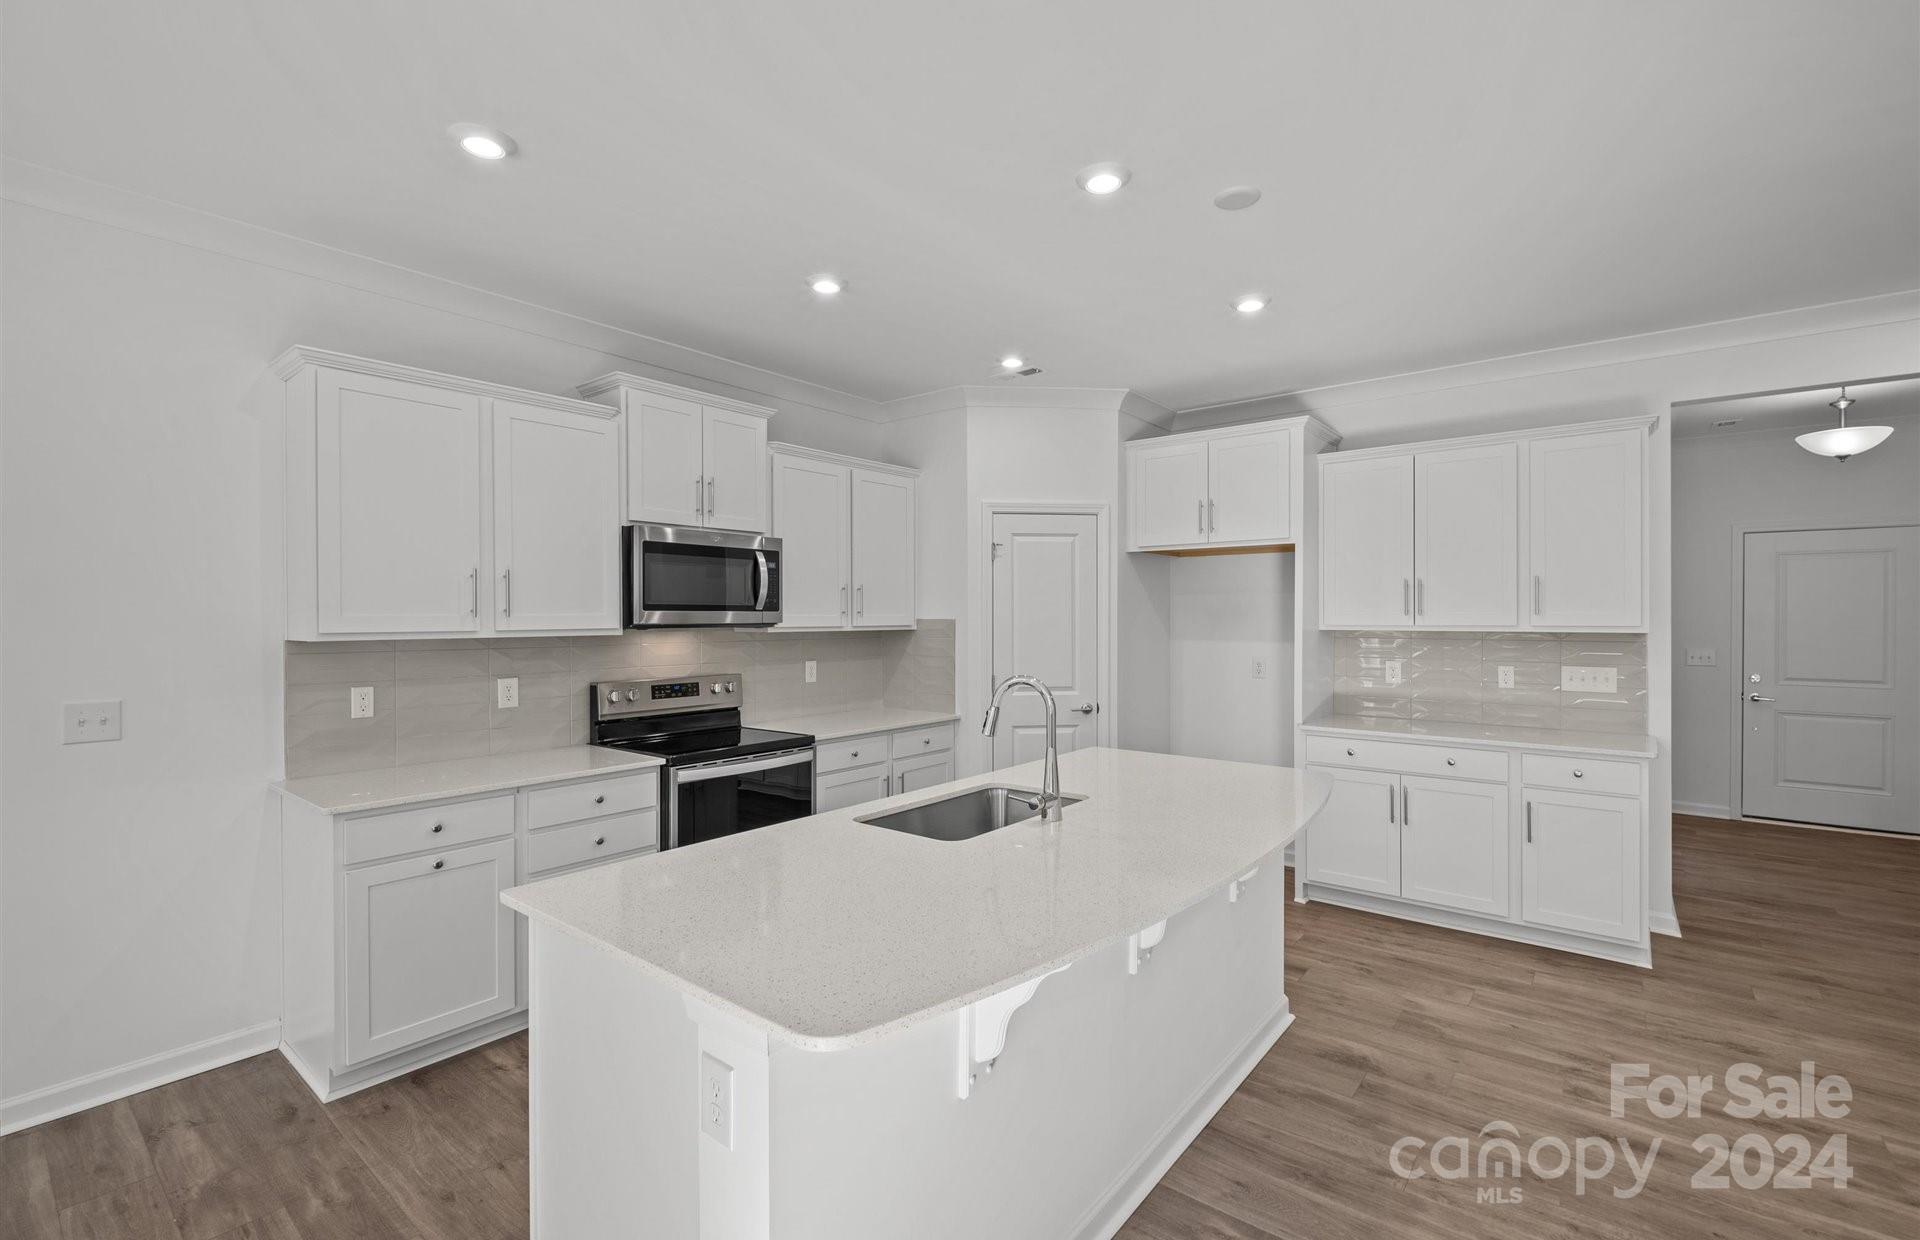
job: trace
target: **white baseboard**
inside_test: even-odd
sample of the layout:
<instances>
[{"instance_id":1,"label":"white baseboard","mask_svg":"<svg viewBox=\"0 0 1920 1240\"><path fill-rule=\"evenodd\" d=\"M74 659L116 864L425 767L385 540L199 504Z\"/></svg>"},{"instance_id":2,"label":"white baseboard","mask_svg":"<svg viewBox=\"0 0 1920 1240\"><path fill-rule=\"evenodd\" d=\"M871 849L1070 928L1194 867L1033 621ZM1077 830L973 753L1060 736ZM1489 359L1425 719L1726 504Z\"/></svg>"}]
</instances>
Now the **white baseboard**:
<instances>
[{"instance_id":1,"label":"white baseboard","mask_svg":"<svg viewBox=\"0 0 1920 1240\"><path fill-rule=\"evenodd\" d=\"M276 1020L245 1028L129 1063L0 1101L0 1133L10 1133L106 1103L274 1049L280 1041L280 1022Z\"/></svg>"},{"instance_id":2,"label":"white baseboard","mask_svg":"<svg viewBox=\"0 0 1920 1240\"><path fill-rule=\"evenodd\" d=\"M1654 933L1678 938L1683 936L1675 913L1656 912L1650 914L1648 920L1649 930Z\"/></svg>"},{"instance_id":3,"label":"white baseboard","mask_svg":"<svg viewBox=\"0 0 1920 1240\"><path fill-rule=\"evenodd\" d=\"M1673 812L1696 816L1723 819L1731 819L1737 817L1728 806L1717 804L1695 803L1674 801L1672 805Z\"/></svg>"}]
</instances>

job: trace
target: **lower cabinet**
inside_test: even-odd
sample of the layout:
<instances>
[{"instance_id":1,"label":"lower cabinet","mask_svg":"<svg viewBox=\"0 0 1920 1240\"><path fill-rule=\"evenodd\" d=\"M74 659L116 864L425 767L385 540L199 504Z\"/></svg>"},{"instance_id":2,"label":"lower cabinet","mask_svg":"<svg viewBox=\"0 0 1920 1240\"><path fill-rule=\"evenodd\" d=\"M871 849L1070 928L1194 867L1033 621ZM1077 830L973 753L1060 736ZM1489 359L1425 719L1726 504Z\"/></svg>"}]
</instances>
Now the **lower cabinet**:
<instances>
[{"instance_id":1,"label":"lower cabinet","mask_svg":"<svg viewBox=\"0 0 1920 1240\"><path fill-rule=\"evenodd\" d=\"M1400 895L1402 850L1398 823L1399 775L1366 771L1338 771L1323 767L1309 767L1333 778L1333 791L1324 810L1310 828L1312 838L1307 860L1308 879L1355 890L1396 896Z\"/></svg>"},{"instance_id":2,"label":"lower cabinet","mask_svg":"<svg viewBox=\"0 0 1920 1240\"><path fill-rule=\"evenodd\" d=\"M847 808L889 796L891 770L887 763L815 775L815 813L823 813Z\"/></svg>"},{"instance_id":3,"label":"lower cabinet","mask_svg":"<svg viewBox=\"0 0 1920 1240\"><path fill-rule=\"evenodd\" d=\"M946 722L834 739L816 744L815 779L815 813L846 809L891 795L919 791L955 779L954 723Z\"/></svg>"},{"instance_id":4,"label":"lower cabinet","mask_svg":"<svg viewBox=\"0 0 1920 1240\"><path fill-rule=\"evenodd\" d=\"M911 793L952 781L955 777L955 763L951 751L943 753L931 753L893 760L891 794Z\"/></svg>"},{"instance_id":5,"label":"lower cabinet","mask_svg":"<svg viewBox=\"0 0 1920 1240\"><path fill-rule=\"evenodd\" d=\"M1523 916L1528 922L1581 933L1628 940L1638 939L1645 924L1639 879L1643 826L1640 802L1627 797L1527 787L1524 791Z\"/></svg>"},{"instance_id":6,"label":"lower cabinet","mask_svg":"<svg viewBox=\"0 0 1920 1240\"><path fill-rule=\"evenodd\" d=\"M1313 831L1306 874L1310 881L1471 912L1504 915L1508 908L1508 790L1505 784L1314 767L1334 781L1334 792Z\"/></svg>"}]
</instances>

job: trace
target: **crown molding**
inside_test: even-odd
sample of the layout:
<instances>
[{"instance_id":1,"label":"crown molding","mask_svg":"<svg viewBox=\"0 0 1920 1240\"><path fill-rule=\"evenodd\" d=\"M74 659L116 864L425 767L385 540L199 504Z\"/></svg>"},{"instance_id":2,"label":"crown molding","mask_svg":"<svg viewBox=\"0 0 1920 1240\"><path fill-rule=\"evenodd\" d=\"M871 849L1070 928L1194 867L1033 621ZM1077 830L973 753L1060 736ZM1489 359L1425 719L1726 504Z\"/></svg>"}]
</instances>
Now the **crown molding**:
<instances>
[{"instance_id":1,"label":"crown molding","mask_svg":"<svg viewBox=\"0 0 1920 1240\"><path fill-rule=\"evenodd\" d=\"M576 389L583 400L598 401L609 394L624 390L636 390L722 408L735 412L769 419L777 412L769 407L702 390L690 388L627 372L611 372L581 385Z\"/></svg>"},{"instance_id":2,"label":"crown molding","mask_svg":"<svg viewBox=\"0 0 1920 1240\"><path fill-rule=\"evenodd\" d=\"M428 370L403 364L365 358L310 346L293 346L277 357L269 366L270 372L283 381L290 380L304 367L313 366L423 384L447 390L467 392L484 398L509 400L513 402L607 419L617 416L618 410L605 405Z\"/></svg>"},{"instance_id":3,"label":"crown molding","mask_svg":"<svg viewBox=\"0 0 1920 1240\"><path fill-rule=\"evenodd\" d=\"M920 469L836 453L803 445L783 442L771 442L767 445L771 455L801 458L844 467L916 479L922 475Z\"/></svg>"}]
</instances>

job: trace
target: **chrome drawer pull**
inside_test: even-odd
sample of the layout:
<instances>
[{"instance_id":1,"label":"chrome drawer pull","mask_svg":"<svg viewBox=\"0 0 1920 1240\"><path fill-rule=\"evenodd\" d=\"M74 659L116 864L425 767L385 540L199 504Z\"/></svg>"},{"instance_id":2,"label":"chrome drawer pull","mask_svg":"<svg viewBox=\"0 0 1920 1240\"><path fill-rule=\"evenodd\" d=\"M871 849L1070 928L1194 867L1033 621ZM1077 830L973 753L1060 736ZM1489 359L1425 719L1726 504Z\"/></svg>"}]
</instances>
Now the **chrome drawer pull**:
<instances>
[{"instance_id":1,"label":"chrome drawer pull","mask_svg":"<svg viewBox=\"0 0 1920 1240\"><path fill-rule=\"evenodd\" d=\"M594 843L597 847L606 844L606 836L600 836L595 838Z\"/></svg>"},{"instance_id":2,"label":"chrome drawer pull","mask_svg":"<svg viewBox=\"0 0 1920 1240\"><path fill-rule=\"evenodd\" d=\"M432 867L435 871L444 868L444 859L435 859Z\"/></svg>"},{"instance_id":3,"label":"chrome drawer pull","mask_svg":"<svg viewBox=\"0 0 1920 1240\"><path fill-rule=\"evenodd\" d=\"M1573 777L1577 779L1584 777L1584 772L1579 769L1574 769L1572 772Z\"/></svg>"},{"instance_id":4,"label":"chrome drawer pull","mask_svg":"<svg viewBox=\"0 0 1920 1240\"><path fill-rule=\"evenodd\" d=\"M1452 758L1446 759L1446 764L1450 767L1457 766L1456 760Z\"/></svg>"},{"instance_id":5,"label":"chrome drawer pull","mask_svg":"<svg viewBox=\"0 0 1920 1240\"><path fill-rule=\"evenodd\" d=\"M444 829L444 823L436 822L431 828L431 833L441 833Z\"/></svg>"},{"instance_id":6,"label":"chrome drawer pull","mask_svg":"<svg viewBox=\"0 0 1920 1240\"><path fill-rule=\"evenodd\" d=\"M1352 748L1346 748L1346 756L1351 757L1355 757L1355 750Z\"/></svg>"},{"instance_id":7,"label":"chrome drawer pull","mask_svg":"<svg viewBox=\"0 0 1920 1240\"><path fill-rule=\"evenodd\" d=\"M594 804L603 804L605 800L605 795L601 794L594 798Z\"/></svg>"}]
</instances>

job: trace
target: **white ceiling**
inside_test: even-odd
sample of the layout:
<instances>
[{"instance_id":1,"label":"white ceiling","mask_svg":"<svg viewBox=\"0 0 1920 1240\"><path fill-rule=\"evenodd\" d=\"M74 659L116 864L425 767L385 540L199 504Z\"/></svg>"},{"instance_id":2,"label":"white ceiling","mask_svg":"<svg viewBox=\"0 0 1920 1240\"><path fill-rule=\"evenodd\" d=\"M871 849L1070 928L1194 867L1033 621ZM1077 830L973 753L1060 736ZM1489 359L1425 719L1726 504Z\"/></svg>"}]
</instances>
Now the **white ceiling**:
<instances>
[{"instance_id":1,"label":"white ceiling","mask_svg":"<svg viewBox=\"0 0 1920 1240\"><path fill-rule=\"evenodd\" d=\"M1143 0L852 3L612 0L276 0L196 5L123 0L5 0L0 145L7 155L543 304L878 400L987 379L1010 348L1045 368L1043 385L1131 387L1174 409L1920 286L1920 7L1907 0L1688 0L1687 4L1581 0L1381 0L1185 5ZM460 120L498 125L520 142L517 159L483 166L454 152L444 130ZM1133 184L1108 201L1080 194L1073 173L1105 158L1129 164ZM1264 187L1264 201L1238 214L1212 208L1215 191L1240 182ZM817 303L803 281L826 268L849 283L838 303ZM1241 320L1228 299L1251 288L1274 295L1266 314Z\"/></svg>"},{"instance_id":2,"label":"white ceiling","mask_svg":"<svg viewBox=\"0 0 1920 1240\"><path fill-rule=\"evenodd\" d=\"M1829 405L1840 395L1840 386L1700 402L1674 407L1673 436L1680 439L1764 430L1785 430L1838 424L1838 415ZM1846 385L1848 395L1858 402L1848 408L1848 422L1858 425L1886 424L1891 421L1920 415L1920 375Z\"/></svg>"}]
</instances>

